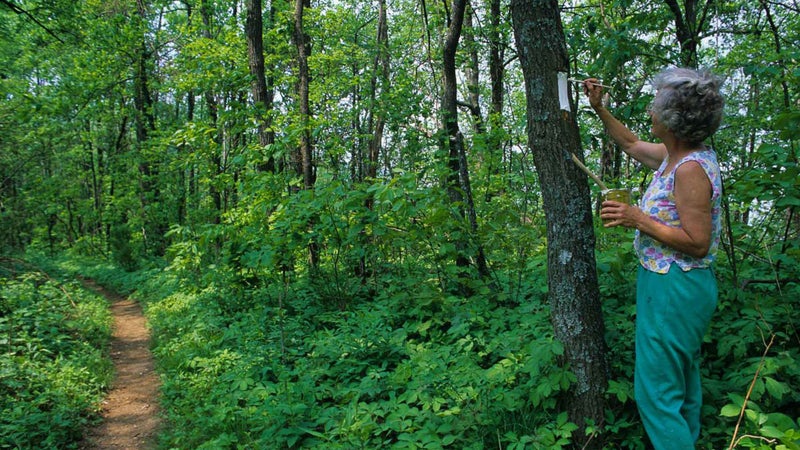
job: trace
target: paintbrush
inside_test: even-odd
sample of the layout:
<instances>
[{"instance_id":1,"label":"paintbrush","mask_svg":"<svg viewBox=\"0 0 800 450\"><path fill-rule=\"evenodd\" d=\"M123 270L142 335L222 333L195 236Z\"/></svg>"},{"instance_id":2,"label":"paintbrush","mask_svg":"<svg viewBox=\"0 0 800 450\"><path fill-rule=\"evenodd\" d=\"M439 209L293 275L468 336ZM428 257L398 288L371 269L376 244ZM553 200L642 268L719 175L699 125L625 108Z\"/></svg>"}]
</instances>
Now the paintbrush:
<instances>
[{"instance_id":1,"label":"paintbrush","mask_svg":"<svg viewBox=\"0 0 800 450\"><path fill-rule=\"evenodd\" d=\"M572 78L568 78L568 81L578 84L584 85L584 80L580 80ZM595 82L588 82L591 84L597 86L603 87L610 90L610 86L605 85Z\"/></svg>"},{"instance_id":2,"label":"paintbrush","mask_svg":"<svg viewBox=\"0 0 800 450\"><path fill-rule=\"evenodd\" d=\"M569 152L570 156L574 163L580 167L585 173L595 181L602 191L608 190L605 184L593 173L577 158L575 154Z\"/></svg>"}]
</instances>

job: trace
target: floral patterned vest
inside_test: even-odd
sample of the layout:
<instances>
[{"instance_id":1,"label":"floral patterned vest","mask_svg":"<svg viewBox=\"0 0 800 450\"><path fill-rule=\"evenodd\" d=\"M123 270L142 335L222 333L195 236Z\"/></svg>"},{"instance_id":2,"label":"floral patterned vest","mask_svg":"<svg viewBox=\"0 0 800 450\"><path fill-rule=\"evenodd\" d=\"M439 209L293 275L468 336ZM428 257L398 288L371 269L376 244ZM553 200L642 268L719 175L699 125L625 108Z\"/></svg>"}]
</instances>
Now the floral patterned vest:
<instances>
[{"instance_id":1,"label":"floral patterned vest","mask_svg":"<svg viewBox=\"0 0 800 450\"><path fill-rule=\"evenodd\" d=\"M681 227L673 192L675 172L680 165L688 161L695 161L701 165L710 180L712 188L711 208L712 228L711 234L712 240L708 254L703 258L697 258L681 253L642 233L637 230L634 245L641 264L645 269L659 273L667 273L672 263L676 263L684 272L696 268L707 268L714 261L720 238L721 222L720 209L722 186L720 171L715 152L709 149L694 152L680 160L668 174L663 173L669 158L664 159L640 202L641 210L655 220L672 227Z\"/></svg>"}]
</instances>

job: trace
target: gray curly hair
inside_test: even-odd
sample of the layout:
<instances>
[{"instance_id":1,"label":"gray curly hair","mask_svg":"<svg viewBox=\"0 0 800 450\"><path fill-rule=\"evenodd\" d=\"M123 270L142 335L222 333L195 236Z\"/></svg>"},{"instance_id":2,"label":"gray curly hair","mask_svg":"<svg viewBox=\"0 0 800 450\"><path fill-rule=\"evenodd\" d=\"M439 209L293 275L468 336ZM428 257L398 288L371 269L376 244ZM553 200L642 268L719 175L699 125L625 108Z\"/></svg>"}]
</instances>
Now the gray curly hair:
<instances>
[{"instance_id":1,"label":"gray curly hair","mask_svg":"<svg viewBox=\"0 0 800 450\"><path fill-rule=\"evenodd\" d=\"M666 128L672 131L677 138L693 145L699 145L716 131L721 122L724 102L719 90L723 80L707 71L700 71L684 68L671 68L663 71L654 78L653 85L657 92L651 110Z\"/></svg>"}]
</instances>

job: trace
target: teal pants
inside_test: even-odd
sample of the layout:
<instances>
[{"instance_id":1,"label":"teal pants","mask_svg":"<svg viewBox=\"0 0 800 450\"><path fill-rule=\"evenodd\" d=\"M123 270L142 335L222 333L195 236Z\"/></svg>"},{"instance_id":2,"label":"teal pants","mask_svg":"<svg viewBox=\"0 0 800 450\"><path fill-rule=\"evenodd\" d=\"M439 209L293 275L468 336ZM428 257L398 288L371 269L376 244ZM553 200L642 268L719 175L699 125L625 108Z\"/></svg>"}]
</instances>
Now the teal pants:
<instances>
[{"instance_id":1,"label":"teal pants","mask_svg":"<svg viewBox=\"0 0 800 450\"><path fill-rule=\"evenodd\" d=\"M659 274L640 267L637 279L637 302L634 381L635 397L642 421L655 450L693 450L700 432L700 415L702 400L700 373L700 349L702 341L716 307L718 291L715 277L711 269L695 269L685 272L673 263L668 274Z\"/></svg>"}]
</instances>

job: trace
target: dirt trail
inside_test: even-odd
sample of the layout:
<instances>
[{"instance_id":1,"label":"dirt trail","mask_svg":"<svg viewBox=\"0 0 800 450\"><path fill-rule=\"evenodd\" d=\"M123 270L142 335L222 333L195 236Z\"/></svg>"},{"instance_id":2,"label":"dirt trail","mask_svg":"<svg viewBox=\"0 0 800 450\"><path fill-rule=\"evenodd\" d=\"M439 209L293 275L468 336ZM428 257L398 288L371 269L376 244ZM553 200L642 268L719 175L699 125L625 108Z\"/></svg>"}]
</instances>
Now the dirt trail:
<instances>
[{"instance_id":1,"label":"dirt trail","mask_svg":"<svg viewBox=\"0 0 800 450\"><path fill-rule=\"evenodd\" d=\"M107 397L103 404L102 423L87 431L85 439L80 448L87 450L143 450L155 448L157 431L160 424L160 418L158 408L158 394L159 380L154 370L154 362L150 349L150 337L140 305L133 301L110 292L90 281L84 281L85 285L105 296L112 302L111 310L114 318L114 325L110 351L115 368L115 378Z\"/></svg>"}]
</instances>

